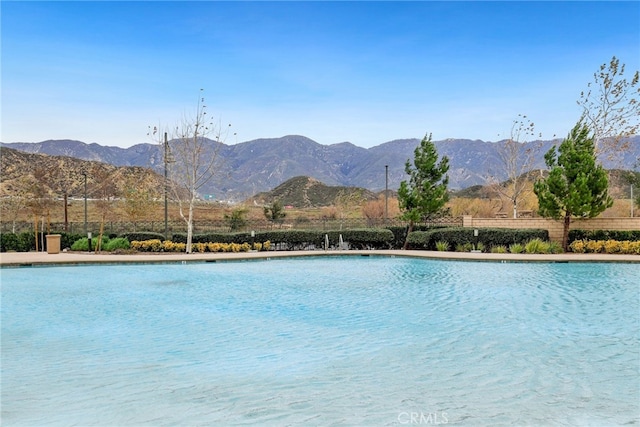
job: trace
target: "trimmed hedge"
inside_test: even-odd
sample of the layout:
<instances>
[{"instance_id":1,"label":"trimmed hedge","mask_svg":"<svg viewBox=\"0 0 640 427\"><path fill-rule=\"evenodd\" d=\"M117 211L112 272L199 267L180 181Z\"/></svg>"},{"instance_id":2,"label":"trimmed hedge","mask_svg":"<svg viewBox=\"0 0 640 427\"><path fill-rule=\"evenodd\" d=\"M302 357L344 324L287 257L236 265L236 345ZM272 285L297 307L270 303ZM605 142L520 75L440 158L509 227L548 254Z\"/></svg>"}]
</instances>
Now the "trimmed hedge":
<instances>
[{"instance_id":1,"label":"trimmed hedge","mask_svg":"<svg viewBox=\"0 0 640 427\"><path fill-rule=\"evenodd\" d=\"M327 234L329 239L330 245L335 245L339 244L339 236L342 235L344 242L348 242L350 246L355 249L391 249L394 238L394 235L392 231L387 229L351 229L353 230L335 231L331 231L323 234Z\"/></svg>"},{"instance_id":2,"label":"trimmed hedge","mask_svg":"<svg viewBox=\"0 0 640 427\"><path fill-rule=\"evenodd\" d=\"M399 226L390 226L385 228L389 230L393 233L393 239L391 243L392 248L402 248L404 244L408 227L404 226L405 227Z\"/></svg>"},{"instance_id":3,"label":"trimmed hedge","mask_svg":"<svg viewBox=\"0 0 640 427\"><path fill-rule=\"evenodd\" d=\"M132 232L130 233L124 233L116 237L120 237L125 238L130 242L134 241L141 241L157 239L164 240L164 234L160 233L152 232ZM110 236L110 239L117 236Z\"/></svg>"},{"instance_id":4,"label":"trimmed hedge","mask_svg":"<svg viewBox=\"0 0 640 427\"><path fill-rule=\"evenodd\" d=\"M349 243L352 248L365 249L371 248L378 249L386 249L391 248L394 240L394 235L392 231L387 229L363 229L320 231L322 230L279 230L257 231L252 239L250 232L197 234L192 237L192 243L206 243L210 242L242 244L246 243L270 241L274 245L278 245L279 249L290 250L304 249L312 245L318 248L324 248L325 235L328 235L330 246L337 246L339 242L339 237L342 233L343 241ZM186 243L186 233L173 234L172 241L178 243Z\"/></svg>"},{"instance_id":5,"label":"trimmed hedge","mask_svg":"<svg viewBox=\"0 0 640 427\"><path fill-rule=\"evenodd\" d=\"M569 231L569 243L578 240L586 240L605 241L609 240L624 241L640 241L640 230L585 230L575 229Z\"/></svg>"},{"instance_id":6,"label":"trimmed hedge","mask_svg":"<svg viewBox=\"0 0 640 427\"><path fill-rule=\"evenodd\" d=\"M0 252L14 251L19 252L28 252L36 249L35 242L35 234L32 232L23 232L21 233L2 233L0 236ZM80 234L61 232L51 232L51 234L60 234L61 238L60 245L62 249L71 247L75 242L84 236ZM40 243L40 234L39 232L38 241L38 249L41 250ZM46 250L46 232L44 235L44 249Z\"/></svg>"},{"instance_id":7,"label":"trimmed hedge","mask_svg":"<svg viewBox=\"0 0 640 427\"><path fill-rule=\"evenodd\" d=\"M549 239L548 230L538 229L515 229L493 228L480 228L477 238L474 235L474 228L460 227L454 227L450 228L442 228L425 231L414 231L409 236L409 248L416 249L436 250L436 242L440 241L449 243L449 248L454 248L459 245L472 245L478 242L489 248L497 246L503 246L507 247L513 243L525 244L531 240L538 238L545 241Z\"/></svg>"},{"instance_id":8,"label":"trimmed hedge","mask_svg":"<svg viewBox=\"0 0 640 427\"><path fill-rule=\"evenodd\" d=\"M394 237L391 243L391 248L395 249L399 249L403 248L405 242L408 229L408 226L390 226L385 228L392 232ZM438 229L448 228L449 227L441 225L431 226L419 224L415 224L412 232L421 231L426 231Z\"/></svg>"}]
</instances>

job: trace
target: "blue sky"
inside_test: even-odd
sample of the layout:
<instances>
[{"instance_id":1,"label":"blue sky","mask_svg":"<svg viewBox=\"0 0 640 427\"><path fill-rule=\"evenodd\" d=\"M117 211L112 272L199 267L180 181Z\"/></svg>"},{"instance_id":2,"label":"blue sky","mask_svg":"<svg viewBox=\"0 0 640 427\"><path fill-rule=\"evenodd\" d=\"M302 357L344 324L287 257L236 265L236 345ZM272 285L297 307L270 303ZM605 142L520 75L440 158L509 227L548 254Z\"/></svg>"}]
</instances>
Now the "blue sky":
<instances>
[{"instance_id":1,"label":"blue sky","mask_svg":"<svg viewBox=\"0 0 640 427\"><path fill-rule=\"evenodd\" d=\"M615 55L627 66L627 75L640 68L640 2L224 2L208 1L180 2L162 1L60 2L2 1L1 142L37 142L49 139L71 139L123 147L150 141L146 134L148 125L175 126L184 116L193 113L202 87L210 115L232 128L227 144L299 133L325 145L347 141L366 148L399 138L418 138L432 132L434 140L463 138L493 141L505 138L518 114L527 114L545 139L565 136L581 115L576 102L597 69Z\"/></svg>"}]
</instances>

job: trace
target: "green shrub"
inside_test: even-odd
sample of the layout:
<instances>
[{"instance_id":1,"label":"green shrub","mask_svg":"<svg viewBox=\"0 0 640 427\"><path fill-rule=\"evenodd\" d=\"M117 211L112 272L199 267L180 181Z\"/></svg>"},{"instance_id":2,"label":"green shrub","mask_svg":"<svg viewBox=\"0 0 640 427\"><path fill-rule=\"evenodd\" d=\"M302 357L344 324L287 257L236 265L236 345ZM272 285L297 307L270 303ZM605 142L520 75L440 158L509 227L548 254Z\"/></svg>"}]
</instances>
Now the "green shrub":
<instances>
[{"instance_id":1,"label":"green shrub","mask_svg":"<svg viewBox=\"0 0 640 427\"><path fill-rule=\"evenodd\" d=\"M527 254L546 254L550 253L550 244L540 239L536 238L537 239L533 239L526 243L524 249Z\"/></svg>"},{"instance_id":2,"label":"green shrub","mask_svg":"<svg viewBox=\"0 0 640 427\"><path fill-rule=\"evenodd\" d=\"M498 253L502 254L507 253L507 247L503 245L496 245L498 246L493 246L491 249L491 253Z\"/></svg>"},{"instance_id":3,"label":"green shrub","mask_svg":"<svg viewBox=\"0 0 640 427\"><path fill-rule=\"evenodd\" d=\"M585 230L575 229L569 231L569 242L572 242L576 240L585 240L604 241L608 240L627 241L640 241L640 230Z\"/></svg>"},{"instance_id":4,"label":"green shrub","mask_svg":"<svg viewBox=\"0 0 640 427\"><path fill-rule=\"evenodd\" d=\"M515 243L519 243L523 244L532 239L537 238L544 240L548 240L548 231L540 229L503 229L493 228L479 229L478 237L474 236L474 228L466 227L451 227L447 228L432 229L425 231L416 231L412 232L408 239L410 247L414 249L421 249L434 250L436 241L447 241L455 247L466 244L476 244L481 243L486 247L490 247L500 245L506 246Z\"/></svg>"},{"instance_id":5,"label":"green shrub","mask_svg":"<svg viewBox=\"0 0 640 427\"><path fill-rule=\"evenodd\" d=\"M432 237L430 233L421 231L413 231L408 235L407 240L409 244L409 249L421 249L434 250L436 240L432 241ZM439 241L444 241L443 239Z\"/></svg>"},{"instance_id":6,"label":"green shrub","mask_svg":"<svg viewBox=\"0 0 640 427\"><path fill-rule=\"evenodd\" d=\"M448 251L449 249L449 243L445 241L440 241L436 242L436 247L437 251Z\"/></svg>"},{"instance_id":7,"label":"green shrub","mask_svg":"<svg viewBox=\"0 0 640 427\"><path fill-rule=\"evenodd\" d=\"M233 233L224 238L221 234L219 239L213 239L209 241L236 243L243 244L241 243L262 242L269 241L273 244L277 244L282 248L289 250L303 249L313 244L317 248L323 248L325 243L325 235L328 236L330 246L337 246L341 234L344 242L348 242L351 247L357 249L386 249L392 247L394 236L390 230L386 229L359 229L323 231L319 230L294 230L273 230L256 232L252 239L249 232ZM209 238L213 235L207 235Z\"/></svg>"},{"instance_id":8,"label":"green shrub","mask_svg":"<svg viewBox=\"0 0 640 427\"><path fill-rule=\"evenodd\" d=\"M71 251L85 251L85 252L89 250L88 243L88 237L82 237L74 242L71 247ZM91 251L95 251L98 241L98 237L92 237L91 242ZM105 251L105 247L109 241L109 237L103 234L101 248Z\"/></svg>"},{"instance_id":9,"label":"green shrub","mask_svg":"<svg viewBox=\"0 0 640 427\"><path fill-rule=\"evenodd\" d=\"M554 254L559 254L564 252L564 251L561 244L560 243L555 241L551 241L550 243L549 241L549 253Z\"/></svg>"},{"instance_id":10,"label":"green shrub","mask_svg":"<svg viewBox=\"0 0 640 427\"><path fill-rule=\"evenodd\" d=\"M351 247L355 249L387 249L391 248L392 242L394 237L392 231L385 229L373 228L371 229L355 229L340 231L335 231L331 232L330 238L337 239L334 241L339 242L339 235L342 234L344 242L348 242Z\"/></svg>"},{"instance_id":11,"label":"green shrub","mask_svg":"<svg viewBox=\"0 0 640 427\"><path fill-rule=\"evenodd\" d=\"M28 232L23 232L18 234L18 251L23 252L27 252L35 249L35 233L26 231Z\"/></svg>"},{"instance_id":12,"label":"green shrub","mask_svg":"<svg viewBox=\"0 0 640 427\"><path fill-rule=\"evenodd\" d=\"M13 233L2 233L0 236L0 252L14 251L18 251L19 245L19 240L17 235Z\"/></svg>"},{"instance_id":13,"label":"green shrub","mask_svg":"<svg viewBox=\"0 0 640 427\"><path fill-rule=\"evenodd\" d=\"M406 235L408 227L394 226L390 226L385 228L389 230L393 233L393 239L391 243L392 248L398 249L402 248L404 244L406 239Z\"/></svg>"},{"instance_id":14,"label":"green shrub","mask_svg":"<svg viewBox=\"0 0 640 427\"><path fill-rule=\"evenodd\" d=\"M87 237L83 237L72 244L71 249L73 251L88 251L88 239Z\"/></svg>"},{"instance_id":15,"label":"green shrub","mask_svg":"<svg viewBox=\"0 0 640 427\"><path fill-rule=\"evenodd\" d=\"M110 239L104 246L104 250L107 251L126 250L130 248L130 243L127 238L121 237L117 237L119 238Z\"/></svg>"},{"instance_id":16,"label":"green shrub","mask_svg":"<svg viewBox=\"0 0 640 427\"><path fill-rule=\"evenodd\" d=\"M514 243L509 246L509 252L513 254L519 254L523 252L524 251L524 247L522 244L518 243Z\"/></svg>"},{"instance_id":17,"label":"green shrub","mask_svg":"<svg viewBox=\"0 0 640 427\"><path fill-rule=\"evenodd\" d=\"M54 234L59 234L61 235L61 239L60 246L61 244L61 249L70 248L71 248L74 242L84 237L82 234L72 233L61 232L60 233L56 233Z\"/></svg>"},{"instance_id":18,"label":"green shrub","mask_svg":"<svg viewBox=\"0 0 640 427\"><path fill-rule=\"evenodd\" d=\"M471 243L466 243L462 244L457 244L456 247L455 251L458 252L471 252L469 251L473 250L473 244Z\"/></svg>"},{"instance_id":19,"label":"green shrub","mask_svg":"<svg viewBox=\"0 0 640 427\"><path fill-rule=\"evenodd\" d=\"M475 249L481 252L484 252L485 248L485 245L481 242L479 242L475 245Z\"/></svg>"},{"instance_id":20,"label":"green shrub","mask_svg":"<svg viewBox=\"0 0 640 427\"><path fill-rule=\"evenodd\" d=\"M2 233L0 236L0 252L14 251L19 252L26 252L35 250L35 233L26 231L17 234L13 233ZM38 241L40 243L40 237ZM41 249L40 245L39 249Z\"/></svg>"},{"instance_id":21,"label":"green shrub","mask_svg":"<svg viewBox=\"0 0 640 427\"><path fill-rule=\"evenodd\" d=\"M133 240L142 241L156 239L164 240L164 234L160 233L152 232L133 232L131 233L122 233L119 237L125 238L130 242L135 241Z\"/></svg>"}]
</instances>

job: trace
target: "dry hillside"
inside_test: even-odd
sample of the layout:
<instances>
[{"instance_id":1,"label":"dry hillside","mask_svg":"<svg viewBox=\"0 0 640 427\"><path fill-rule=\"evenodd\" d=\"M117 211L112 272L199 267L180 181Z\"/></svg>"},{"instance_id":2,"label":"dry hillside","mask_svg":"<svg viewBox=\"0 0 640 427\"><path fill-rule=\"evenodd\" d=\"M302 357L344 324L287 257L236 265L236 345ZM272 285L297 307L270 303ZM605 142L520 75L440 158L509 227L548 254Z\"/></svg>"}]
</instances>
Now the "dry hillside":
<instances>
[{"instance_id":1,"label":"dry hillside","mask_svg":"<svg viewBox=\"0 0 640 427\"><path fill-rule=\"evenodd\" d=\"M85 161L70 157L28 153L6 148L0 148L0 197L10 196L59 198L65 195L72 197L84 197L85 172L87 183L87 195L91 198L114 198L123 197L126 192L134 190L153 193L163 190L163 178L150 170L142 167L119 167L95 161Z\"/></svg>"}]
</instances>

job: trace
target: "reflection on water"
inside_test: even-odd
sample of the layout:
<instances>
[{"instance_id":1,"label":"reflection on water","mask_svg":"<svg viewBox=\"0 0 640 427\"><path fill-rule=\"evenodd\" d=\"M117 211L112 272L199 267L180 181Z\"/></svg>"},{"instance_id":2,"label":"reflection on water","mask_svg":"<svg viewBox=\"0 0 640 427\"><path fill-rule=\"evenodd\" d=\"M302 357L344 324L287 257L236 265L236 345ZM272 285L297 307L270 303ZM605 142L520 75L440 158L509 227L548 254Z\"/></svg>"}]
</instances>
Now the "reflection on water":
<instances>
[{"instance_id":1,"label":"reflection on water","mask_svg":"<svg viewBox=\"0 0 640 427\"><path fill-rule=\"evenodd\" d=\"M2 425L365 425L442 424L471 425L619 425L640 423L640 286L640 267L622 264L501 264L372 257L345 257L205 264L2 269Z\"/></svg>"}]
</instances>

